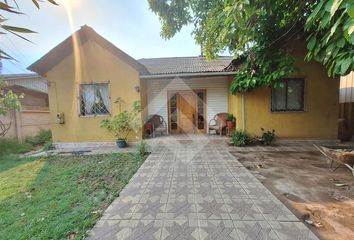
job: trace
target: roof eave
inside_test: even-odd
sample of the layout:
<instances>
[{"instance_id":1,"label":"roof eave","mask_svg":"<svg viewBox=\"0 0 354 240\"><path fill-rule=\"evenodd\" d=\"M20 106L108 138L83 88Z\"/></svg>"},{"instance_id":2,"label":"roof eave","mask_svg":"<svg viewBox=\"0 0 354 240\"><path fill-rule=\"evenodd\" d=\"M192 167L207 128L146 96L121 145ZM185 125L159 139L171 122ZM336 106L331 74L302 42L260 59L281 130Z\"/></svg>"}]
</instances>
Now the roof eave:
<instances>
[{"instance_id":1,"label":"roof eave","mask_svg":"<svg viewBox=\"0 0 354 240\"><path fill-rule=\"evenodd\" d=\"M140 79L154 79L165 78L184 77L202 77L221 76L231 76L236 74L237 72L235 71L231 71L233 72L210 72L192 73L183 73L165 74L156 74L144 75L140 75Z\"/></svg>"}]
</instances>

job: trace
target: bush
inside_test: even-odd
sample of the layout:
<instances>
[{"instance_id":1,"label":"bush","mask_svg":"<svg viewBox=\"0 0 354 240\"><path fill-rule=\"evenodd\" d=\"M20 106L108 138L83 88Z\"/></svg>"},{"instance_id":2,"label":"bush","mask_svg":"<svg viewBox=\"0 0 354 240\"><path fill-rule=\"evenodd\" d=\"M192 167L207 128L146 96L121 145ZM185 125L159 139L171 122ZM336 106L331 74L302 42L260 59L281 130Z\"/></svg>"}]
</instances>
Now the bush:
<instances>
[{"instance_id":1,"label":"bush","mask_svg":"<svg viewBox=\"0 0 354 240\"><path fill-rule=\"evenodd\" d=\"M32 145L28 143L18 143L17 140L13 139L7 139L3 138L5 139L0 139L0 156L3 156L11 154L20 154L28 152L32 150Z\"/></svg>"},{"instance_id":2,"label":"bush","mask_svg":"<svg viewBox=\"0 0 354 240\"><path fill-rule=\"evenodd\" d=\"M262 136L260 138L261 143L265 145L268 145L272 143L275 139L275 132L274 128L272 131L266 131L262 128L261 127L262 132Z\"/></svg>"},{"instance_id":3,"label":"bush","mask_svg":"<svg viewBox=\"0 0 354 240\"><path fill-rule=\"evenodd\" d=\"M249 141L249 136L246 132L242 131L235 131L232 133L231 140L232 144L235 146L242 146L246 145Z\"/></svg>"},{"instance_id":4,"label":"bush","mask_svg":"<svg viewBox=\"0 0 354 240\"><path fill-rule=\"evenodd\" d=\"M132 114L127 111L124 111L115 116L110 120L111 119L105 119L101 121L101 127L104 128L110 132L119 140L126 140L129 134L134 130L132 124L130 123L134 120Z\"/></svg>"},{"instance_id":5,"label":"bush","mask_svg":"<svg viewBox=\"0 0 354 240\"><path fill-rule=\"evenodd\" d=\"M25 142L33 146L47 145L50 141L51 143L52 135L51 130L40 130L40 131L37 135L29 137L26 138Z\"/></svg>"}]
</instances>

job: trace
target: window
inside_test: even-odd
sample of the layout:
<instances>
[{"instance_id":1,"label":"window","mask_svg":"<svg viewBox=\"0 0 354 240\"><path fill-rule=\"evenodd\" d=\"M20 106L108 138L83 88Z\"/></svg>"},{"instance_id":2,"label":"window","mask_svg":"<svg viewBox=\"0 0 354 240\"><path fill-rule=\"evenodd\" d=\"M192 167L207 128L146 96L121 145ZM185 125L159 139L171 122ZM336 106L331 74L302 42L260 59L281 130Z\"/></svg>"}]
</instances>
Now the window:
<instances>
[{"instance_id":1,"label":"window","mask_svg":"<svg viewBox=\"0 0 354 240\"><path fill-rule=\"evenodd\" d=\"M271 107L271 112L292 111L304 111L304 79L285 79L283 88L272 88Z\"/></svg>"},{"instance_id":2,"label":"window","mask_svg":"<svg viewBox=\"0 0 354 240\"><path fill-rule=\"evenodd\" d=\"M105 115L110 114L110 100L108 90L108 84L84 84L80 85L80 116L99 115Z\"/></svg>"}]
</instances>

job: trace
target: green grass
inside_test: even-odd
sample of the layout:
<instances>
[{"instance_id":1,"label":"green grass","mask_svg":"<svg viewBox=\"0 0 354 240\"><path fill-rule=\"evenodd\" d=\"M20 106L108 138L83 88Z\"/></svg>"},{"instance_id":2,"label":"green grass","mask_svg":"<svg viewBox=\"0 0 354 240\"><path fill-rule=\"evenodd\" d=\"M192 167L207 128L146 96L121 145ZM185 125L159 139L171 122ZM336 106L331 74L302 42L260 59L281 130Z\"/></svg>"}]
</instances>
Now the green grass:
<instances>
[{"instance_id":1,"label":"green grass","mask_svg":"<svg viewBox=\"0 0 354 240\"><path fill-rule=\"evenodd\" d=\"M82 239L100 217L103 211L117 196L146 158L130 153L120 153L116 154L87 156L56 156L38 159L29 158L16 160L14 156L0 159L0 235L2 240L9 239L66 239L70 233L75 233L77 239Z\"/></svg>"},{"instance_id":2,"label":"green grass","mask_svg":"<svg viewBox=\"0 0 354 240\"><path fill-rule=\"evenodd\" d=\"M11 154L20 154L28 152L32 150L33 148L33 146L31 144L27 143L19 143L14 139L8 139L0 138L0 157L3 156Z\"/></svg>"},{"instance_id":3,"label":"green grass","mask_svg":"<svg viewBox=\"0 0 354 240\"><path fill-rule=\"evenodd\" d=\"M42 149L47 150L50 148L52 141L52 134L50 130L41 130L37 135L28 137L25 139L24 143L20 143L15 139L4 138L0 138L0 158L4 157L2 156L7 156L11 154L21 154L29 152L33 150L38 149L38 147L42 147Z\"/></svg>"}]
</instances>

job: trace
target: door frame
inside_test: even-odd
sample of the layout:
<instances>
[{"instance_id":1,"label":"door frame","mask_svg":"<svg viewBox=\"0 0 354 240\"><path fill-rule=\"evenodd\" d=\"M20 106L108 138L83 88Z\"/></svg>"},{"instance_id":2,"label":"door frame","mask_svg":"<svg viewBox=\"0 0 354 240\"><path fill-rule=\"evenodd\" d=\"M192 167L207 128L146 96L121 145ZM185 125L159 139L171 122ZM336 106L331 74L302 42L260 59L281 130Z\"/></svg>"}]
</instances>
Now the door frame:
<instances>
[{"instance_id":1,"label":"door frame","mask_svg":"<svg viewBox=\"0 0 354 240\"><path fill-rule=\"evenodd\" d=\"M180 108L180 97L179 92L193 92L195 95L195 105L194 107L195 111L194 113L196 117L195 120L194 125L195 129L194 133L197 134L203 134L207 133L207 90L205 89L194 89L190 90L168 90L167 93L168 102L167 106L168 116L168 124L167 122L169 133L173 134L177 134L182 133L182 129L180 127L180 112L179 114ZM204 115L203 113L204 121L204 129L200 130L199 128L198 130L198 124L197 122L199 114L198 111L198 98L197 94L201 92L204 93L203 105ZM171 125L171 99L175 94L176 96L176 101L177 107L176 105L177 113L177 129L172 130Z\"/></svg>"}]
</instances>

